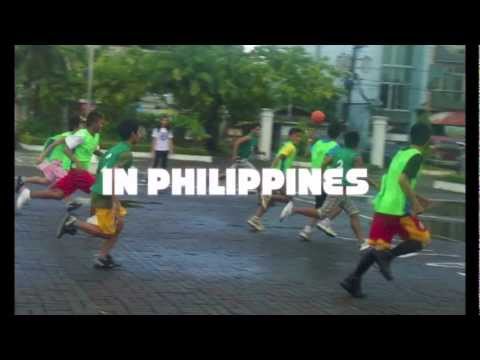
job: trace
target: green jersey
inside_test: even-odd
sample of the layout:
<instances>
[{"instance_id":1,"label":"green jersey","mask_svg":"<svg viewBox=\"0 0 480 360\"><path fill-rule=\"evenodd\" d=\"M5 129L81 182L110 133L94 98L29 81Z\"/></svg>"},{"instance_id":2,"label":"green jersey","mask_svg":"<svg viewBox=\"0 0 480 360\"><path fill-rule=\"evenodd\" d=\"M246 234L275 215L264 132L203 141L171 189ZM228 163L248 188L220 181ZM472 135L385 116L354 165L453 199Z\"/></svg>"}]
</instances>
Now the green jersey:
<instances>
[{"instance_id":1,"label":"green jersey","mask_svg":"<svg viewBox=\"0 0 480 360\"><path fill-rule=\"evenodd\" d=\"M408 213L408 203L407 198L400 186L399 179L411 158L421 153L418 149L412 148L407 148L397 152L391 161L387 173L382 178L380 191L375 198L373 203L375 212L389 215L402 216ZM412 189L415 189L417 179L416 177L410 180Z\"/></svg>"},{"instance_id":2,"label":"green jersey","mask_svg":"<svg viewBox=\"0 0 480 360\"><path fill-rule=\"evenodd\" d=\"M55 146L46 159L50 162L56 160L61 163L64 170L69 170L71 166L71 161L65 153L65 144L60 144ZM51 144L57 140L71 135L73 133L69 131L51 137L45 142L44 147L44 151Z\"/></svg>"},{"instance_id":3,"label":"green jersey","mask_svg":"<svg viewBox=\"0 0 480 360\"><path fill-rule=\"evenodd\" d=\"M339 146L336 141L332 140L328 141L322 140L317 140L311 149L311 168L321 168L325 158L327 155L332 156Z\"/></svg>"},{"instance_id":4,"label":"green jersey","mask_svg":"<svg viewBox=\"0 0 480 360\"><path fill-rule=\"evenodd\" d=\"M126 170L132 166L133 162L133 156L131 152L131 145L126 142L120 142L108 150L102 157L98 165L95 182L91 189L92 193L92 206L99 208L111 208L112 204L112 196L103 196L103 181L102 170L106 168L112 168L117 167L118 164L123 164L122 168Z\"/></svg>"},{"instance_id":5,"label":"green jersey","mask_svg":"<svg viewBox=\"0 0 480 360\"><path fill-rule=\"evenodd\" d=\"M79 160L82 169L88 170L90 167L93 154L97 149L100 141L100 135L97 133L93 135L86 129L81 129L72 135L82 139L82 143L74 148L74 153L75 157Z\"/></svg>"},{"instance_id":6,"label":"green jersey","mask_svg":"<svg viewBox=\"0 0 480 360\"><path fill-rule=\"evenodd\" d=\"M343 170L342 185L346 186L351 185L346 179L346 175L350 169L354 168L356 160L359 156L358 152L352 149L343 147L339 147L338 151L333 155L332 168L342 168Z\"/></svg>"},{"instance_id":7,"label":"green jersey","mask_svg":"<svg viewBox=\"0 0 480 360\"><path fill-rule=\"evenodd\" d=\"M238 156L242 159L249 159L254 151L258 144L258 137L255 133L251 132L248 136L249 140L239 145L238 150Z\"/></svg>"},{"instance_id":8,"label":"green jersey","mask_svg":"<svg viewBox=\"0 0 480 360\"><path fill-rule=\"evenodd\" d=\"M292 166L294 161L296 157L297 149L295 145L294 145L292 141L288 141L281 147L277 154L277 158L278 157L282 154L285 158L278 163L276 167L276 168L281 170L284 172Z\"/></svg>"}]
</instances>

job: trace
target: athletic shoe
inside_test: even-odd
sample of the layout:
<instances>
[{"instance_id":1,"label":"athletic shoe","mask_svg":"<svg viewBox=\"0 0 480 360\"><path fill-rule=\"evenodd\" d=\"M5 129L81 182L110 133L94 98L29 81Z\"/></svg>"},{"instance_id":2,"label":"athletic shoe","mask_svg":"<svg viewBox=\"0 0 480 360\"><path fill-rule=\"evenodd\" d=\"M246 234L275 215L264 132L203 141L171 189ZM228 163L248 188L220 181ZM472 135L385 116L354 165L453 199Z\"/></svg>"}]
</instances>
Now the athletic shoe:
<instances>
[{"instance_id":1,"label":"athletic shoe","mask_svg":"<svg viewBox=\"0 0 480 360\"><path fill-rule=\"evenodd\" d=\"M18 194L21 189L25 184L24 181L24 177L22 176L18 176L16 181L15 192L16 193Z\"/></svg>"},{"instance_id":2,"label":"athletic shoe","mask_svg":"<svg viewBox=\"0 0 480 360\"><path fill-rule=\"evenodd\" d=\"M106 257L107 259L110 263L112 268L117 267L121 267L122 265L114 260L112 256L109 253Z\"/></svg>"},{"instance_id":3,"label":"athletic shoe","mask_svg":"<svg viewBox=\"0 0 480 360\"><path fill-rule=\"evenodd\" d=\"M66 233L70 235L75 235L77 231L78 230L74 227L74 223L77 219L73 216L67 213L62 220L58 228L56 237L59 239L60 238Z\"/></svg>"},{"instance_id":4,"label":"athletic shoe","mask_svg":"<svg viewBox=\"0 0 480 360\"><path fill-rule=\"evenodd\" d=\"M82 206L83 205L75 200L73 200L67 204L67 212L72 212L76 210Z\"/></svg>"},{"instance_id":5,"label":"athletic shoe","mask_svg":"<svg viewBox=\"0 0 480 360\"><path fill-rule=\"evenodd\" d=\"M353 297L358 298L362 298L366 296L362 293L361 286L361 278L352 276L349 276L340 283L341 286Z\"/></svg>"},{"instance_id":6,"label":"athletic shoe","mask_svg":"<svg viewBox=\"0 0 480 360\"><path fill-rule=\"evenodd\" d=\"M97 256L94 261L94 267L96 268L107 269L111 269L122 266L120 264L115 262L111 256L111 255L104 256L106 257Z\"/></svg>"},{"instance_id":7,"label":"athletic shoe","mask_svg":"<svg viewBox=\"0 0 480 360\"><path fill-rule=\"evenodd\" d=\"M94 261L94 267L97 268L106 269L110 269L112 268L110 260L106 257L103 257L97 256Z\"/></svg>"},{"instance_id":8,"label":"athletic shoe","mask_svg":"<svg viewBox=\"0 0 480 360\"><path fill-rule=\"evenodd\" d=\"M368 239L365 239L363 243L360 246L360 251L364 251L370 248L370 244L368 243Z\"/></svg>"},{"instance_id":9,"label":"athletic shoe","mask_svg":"<svg viewBox=\"0 0 480 360\"><path fill-rule=\"evenodd\" d=\"M282 221L287 217L291 215L292 215L293 206L294 206L293 202L291 200L290 202L286 204L280 215L280 221Z\"/></svg>"},{"instance_id":10,"label":"athletic shoe","mask_svg":"<svg viewBox=\"0 0 480 360\"><path fill-rule=\"evenodd\" d=\"M326 234L331 237L336 237L337 235L335 231L331 228L330 223L331 223L329 218L326 218L316 223L317 228L321 230Z\"/></svg>"},{"instance_id":11,"label":"athletic shoe","mask_svg":"<svg viewBox=\"0 0 480 360\"><path fill-rule=\"evenodd\" d=\"M301 231L300 231L298 235L301 240L306 241L310 241L310 233L303 230Z\"/></svg>"},{"instance_id":12,"label":"athletic shoe","mask_svg":"<svg viewBox=\"0 0 480 360\"><path fill-rule=\"evenodd\" d=\"M378 265L381 274L384 276L386 280L391 281L393 280L393 277L391 273L390 265L392 258L390 250L378 251L380 250L374 250L373 254L374 254L376 262Z\"/></svg>"},{"instance_id":13,"label":"athletic shoe","mask_svg":"<svg viewBox=\"0 0 480 360\"><path fill-rule=\"evenodd\" d=\"M262 231L264 230L264 226L261 223L260 219L255 216L254 216L247 221L247 222L251 227L257 231Z\"/></svg>"},{"instance_id":14,"label":"athletic shoe","mask_svg":"<svg viewBox=\"0 0 480 360\"><path fill-rule=\"evenodd\" d=\"M268 205L272 197L269 195L262 195L261 198L261 204L264 209L267 209L268 207Z\"/></svg>"},{"instance_id":15,"label":"athletic shoe","mask_svg":"<svg viewBox=\"0 0 480 360\"><path fill-rule=\"evenodd\" d=\"M17 200L16 204L17 210L20 210L30 199L30 191L28 188L24 188L20 193L17 198Z\"/></svg>"}]
</instances>

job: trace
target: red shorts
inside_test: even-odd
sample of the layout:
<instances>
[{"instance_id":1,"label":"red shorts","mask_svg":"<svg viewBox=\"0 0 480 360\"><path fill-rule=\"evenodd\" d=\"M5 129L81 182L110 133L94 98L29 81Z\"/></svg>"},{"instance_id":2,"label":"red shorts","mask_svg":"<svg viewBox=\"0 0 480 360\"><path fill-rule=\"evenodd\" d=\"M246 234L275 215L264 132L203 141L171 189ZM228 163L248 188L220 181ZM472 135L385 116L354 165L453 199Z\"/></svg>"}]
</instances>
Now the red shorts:
<instances>
[{"instance_id":1,"label":"red shorts","mask_svg":"<svg viewBox=\"0 0 480 360\"><path fill-rule=\"evenodd\" d=\"M369 239L369 244L377 248L390 248L393 237L396 235L400 236L404 240L414 240L419 241L425 246L430 240L430 232L417 217L412 215L408 216L394 216L375 213L373 219L370 230Z\"/></svg>"},{"instance_id":2,"label":"red shorts","mask_svg":"<svg viewBox=\"0 0 480 360\"><path fill-rule=\"evenodd\" d=\"M95 177L87 171L78 169L72 169L61 179L54 184L51 188L56 188L63 191L65 197L67 197L74 193L76 190L80 190L86 193L90 193L90 189L95 182Z\"/></svg>"}]
</instances>

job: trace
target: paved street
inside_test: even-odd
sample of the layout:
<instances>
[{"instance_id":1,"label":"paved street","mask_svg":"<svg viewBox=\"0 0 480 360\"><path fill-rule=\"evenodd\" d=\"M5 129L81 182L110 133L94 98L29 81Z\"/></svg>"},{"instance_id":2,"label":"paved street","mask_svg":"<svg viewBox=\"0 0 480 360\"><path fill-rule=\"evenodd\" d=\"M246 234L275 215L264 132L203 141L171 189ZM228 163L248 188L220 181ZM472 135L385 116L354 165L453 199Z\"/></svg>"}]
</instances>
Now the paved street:
<instances>
[{"instance_id":1,"label":"paved street","mask_svg":"<svg viewBox=\"0 0 480 360\"><path fill-rule=\"evenodd\" d=\"M124 197L138 202L129 208L124 231L113 254L123 266L110 272L92 268L93 257L99 247L99 240L82 233L56 240L55 230L65 208L61 202L42 200L33 201L15 218L15 314L308 314L465 314L465 243L460 241L454 242L434 239L431 246L415 256L397 259L393 266L395 281L387 283L373 267L364 280L364 290L369 297L360 300L350 298L338 284L354 267L358 258L358 248L345 215L341 215L334 225L340 237L333 239L316 232L311 242L301 242L295 237L307 219L298 216L279 223L280 205L273 208L265 217L266 230L262 233L252 233L245 221L256 209L256 197L174 197L165 193L156 196ZM32 175L37 174L28 157L16 152L16 174ZM359 203L365 216L371 216L371 206L364 200ZM89 210L85 207L76 211L81 219L87 216ZM368 219L361 219L366 233L369 225ZM141 186L140 190L144 195L147 189Z\"/></svg>"}]
</instances>

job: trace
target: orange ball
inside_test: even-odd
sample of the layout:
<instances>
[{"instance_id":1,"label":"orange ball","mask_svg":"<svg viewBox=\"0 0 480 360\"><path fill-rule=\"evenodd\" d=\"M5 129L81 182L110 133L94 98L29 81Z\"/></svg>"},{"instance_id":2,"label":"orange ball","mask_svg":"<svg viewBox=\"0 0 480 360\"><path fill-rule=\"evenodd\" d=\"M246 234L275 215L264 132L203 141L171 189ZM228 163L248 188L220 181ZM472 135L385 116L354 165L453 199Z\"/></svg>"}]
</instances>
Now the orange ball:
<instances>
[{"instance_id":1,"label":"orange ball","mask_svg":"<svg viewBox=\"0 0 480 360\"><path fill-rule=\"evenodd\" d=\"M317 111L312 112L311 117L311 121L315 124L320 124L324 122L326 118L326 115L321 111L317 110Z\"/></svg>"}]
</instances>

